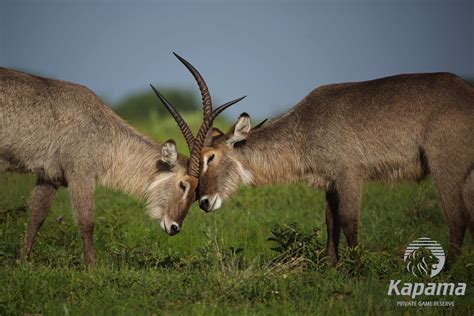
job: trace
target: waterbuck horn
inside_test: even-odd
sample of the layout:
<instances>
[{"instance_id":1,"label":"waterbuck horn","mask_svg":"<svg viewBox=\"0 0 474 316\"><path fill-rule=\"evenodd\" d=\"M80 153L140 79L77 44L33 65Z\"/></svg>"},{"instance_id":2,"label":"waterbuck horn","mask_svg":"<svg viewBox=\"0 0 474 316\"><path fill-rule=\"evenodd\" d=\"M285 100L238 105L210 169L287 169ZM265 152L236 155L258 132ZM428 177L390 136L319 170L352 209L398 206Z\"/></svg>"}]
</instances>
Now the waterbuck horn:
<instances>
[{"instance_id":1,"label":"waterbuck horn","mask_svg":"<svg viewBox=\"0 0 474 316\"><path fill-rule=\"evenodd\" d=\"M226 103L220 106L214 111L212 109L212 103L209 90L205 81L198 71L188 62L186 60L175 53L173 53L186 67L191 73L195 79L199 87L201 94L203 106L203 122L194 140L192 148L190 148L190 155L188 169L188 174L194 177L199 177L200 158L201 152L207 133L212 126L213 122L218 115L223 111L234 104L242 100L245 96Z\"/></svg>"},{"instance_id":2,"label":"waterbuck horn","mask_svg":"<svg viewBox=\"0 0 474 316\"><path fill-rule=\"evenodd\" d=\"M185 66L191 73L195 79L198 85L201 92L203 108L203 114L204 118L208 117L211 115L212 111L212 103L210 93L208 88L204 80L200 74L190 63L180 56L174 52L172 53L177 57L179 61L183 63Z\"/></svg>"},{"instance_id":3,"label":"waterbuck horn","mask_svg":"<svg viewBox=\"0 0 474 316\"><path fill-rule=\"evenodd\" d=\"M212 114L212 118L213 120L222 112L229 107L239 102L245 98L247 97L245 96L239 98L228 102L222 105L217 108L216 109Z\"/></svg>"},{"instance_id":4,"label":"waterbuck horn","mask_svg":"<svg viewBox=\"0 0 474 316\"><path fill-rule=\"evenodd\" d=\"M229 107L238 102L244 99L247 96L243 96L243 97L233 100L222 105L217 108L213 111L209 117L205 117L203 122L195 138L191 152L190 158L191 168L193 174L189 174L192 175L196 174L199 176L200 157L202 148L206 138L208 132L212 126L215 119L220 113Z\"/></svg>"},{"instance_id":5,"label":"waterbuck horn","mask_svg":"<svg viewBox=\"0 0 474 316\"><path fill-rule=\"evenodd\" d=\"M203 122L195 138L188 125L172 105L159 93L157 89L150 85L158 97L176 121L182 132L186 140L190 153L187 169L187 174L195 178L199 178L200 157L202 148L208 131L212 126L213 122L218 115L223 111L234 104L242 100L245 96L226 103L220 106L214 111L212 109L212 103L210 93L206 83L198 71L188 62L186 60L175 53L173 53L186 67L191 73L197 82L201 93L203 110Z\"/></svg>"},{"instance_id":6,"label":"waterbuck horn","mask_svg":"<svg viewBox=\"0 0 474 316\"><path fill-rule=\"evenodd\" d=\"M261 122L252 128L254 129L254 130L259 128L263 126L268 120L268 118L265 119Z\"/></svg>"},{"instance_id":7,"label":"waterbuck horn","mask_svg":"<svg viewBox=\"0 0 474 316\"><path fill-rule=\"evenodd\" d=\"M175 120L181 130L182 133L185 139L189 149L191 150L194 141L194 137L191 130L188 125L181 116L166 98L151 84L150 85L151 87L157 96L161 101L166 108L170 113Z\"/></svg>"}]
</instances>

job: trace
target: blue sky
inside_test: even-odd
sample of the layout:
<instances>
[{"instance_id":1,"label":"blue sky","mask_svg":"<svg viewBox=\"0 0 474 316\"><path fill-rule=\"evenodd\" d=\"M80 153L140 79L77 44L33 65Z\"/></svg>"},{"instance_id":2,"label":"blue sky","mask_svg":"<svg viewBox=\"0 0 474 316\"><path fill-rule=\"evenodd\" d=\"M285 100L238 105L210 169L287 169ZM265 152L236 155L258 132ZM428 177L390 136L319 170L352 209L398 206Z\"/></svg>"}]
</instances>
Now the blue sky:
<instances>
[{"instance_id":1,"label":"blue sky","mask_svg":"<svg viewBox=\"0 0 474 316\"><path fill-rule=\"evenodd\" d=\"M147 89L150 82L162 87L177 86L198 90L193 79L171 53L175 51L195 65L206 79L216 104L247 94L247 99L229 111L227 116L234 117L245 110L255 117L271 116L290 108L317 86L327 83L366 80L399 73L449 71L460 75L474 77L474 1L451 0L371 1L201 1L48 1L2 0L0 4L0 66L16 68L86 85L111 103L134 91Z\"/></svg>"}]
</instances>

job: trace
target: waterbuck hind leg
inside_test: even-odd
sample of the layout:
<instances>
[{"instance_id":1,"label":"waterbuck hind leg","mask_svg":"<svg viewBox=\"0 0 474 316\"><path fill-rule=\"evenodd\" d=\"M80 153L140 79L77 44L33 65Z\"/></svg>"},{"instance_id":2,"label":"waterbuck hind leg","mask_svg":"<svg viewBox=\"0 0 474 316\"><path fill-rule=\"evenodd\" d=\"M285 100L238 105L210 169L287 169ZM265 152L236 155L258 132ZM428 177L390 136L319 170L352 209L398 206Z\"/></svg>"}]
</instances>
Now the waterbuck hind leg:
<instances>
[{"instance_id":1,"label":"waterbuck hind leg","mask_svg":"<svg viewBox=\"0 0 474 316\"><path fill-rule=\"evenodd\" d=\"M424 147L430 171L438 192L448 223L449 230L448 263L452 262L460 252L466 230L470 220L470 215L468 209L471 203L468 195L471 190L466 185L472 185L474 148L474 139L472 131L472 116L467 111L462 115L450 111L446 111L437 118L430 122L430 126L425 137L425 143Z\"/></svg>"},{"instance_id":2,"label":"waterbuck hind leg","mask_svg":"<svg viewBox=\"0 0 474 316\"><path fill-rule=\"evenodd\" d=\"M449 230L449 236L448 255L447 259L448 263L453 261L459 254L470 217L465 204L463 200L462 183L454 172L441 172L435 168L432 169L433 178L436 184L437 190L447 218Z\"/></svg>"},{"instance_id":3,"label":"waterbuck hind leg","mask_svg":"<svg viewBox=\"0 0 474 316\"><path fill-rule=\"evenodd\" d=\"M466 208L470 217L468 226L471 236L472 241L474 242L474 170L472 170L466 179L466 180L463 186L463 193L462 191L464 205Z\"/></svg>"},{"instance_id":4,"label":"waterbuck hind leg","mask_svg":"<svg viewBox=\"0 0 474 316\"><path fill-rule=\"evenodd\" d=\"M338 215L339 211L339 202L337 194L335 191L326 191L326 201L325 212L327 231L327 256L331 258L332 266L336 265L339 259L338 247L341 228Z\"/></svg>"},{"instance_id":5,"label":"waterbuck hind leg","mask_svg":"<svg viewBox=\"0 0 474 316\"><path fill-rule=\"evenodd\" d=\"M338 209L339 221L348 244L350 248L356 247L358 243L358 233L359 213L361 201L362 188L363 180L353 174L347 174L339 177L336 182L336 188L339 199L339 207Z\"/></svg>"},{"instance_id":6,"label":"waterbuck hind leg","mask_svg":"<svg viewBox=\"0 0 474 316\"><path fill-rule=\"evenodd\" d=\"M41 179L38 179L37 184L33 191L29 207L28 221L25 239L19 255L20 259L28 258L35 240L38 231L42 225L50 209L56 192L57 192L58 186L54 184L46 182Z\"/></svg>"},{"instance_id":7,"label":"waterbuck hind leg","mask_svg":"<svg viewBox=\"0 0 474 316\"><path fill-rule=\"evenodd\" d=\"M69 182L68 186L70 194L80 233L83 243L84 258L86 266L90 268L94 267L96 263L95 253L93 245L94 215L93 217L93 200L94 186L93 181L81 179L69 179Z\"/></svg>"}]
</instances>

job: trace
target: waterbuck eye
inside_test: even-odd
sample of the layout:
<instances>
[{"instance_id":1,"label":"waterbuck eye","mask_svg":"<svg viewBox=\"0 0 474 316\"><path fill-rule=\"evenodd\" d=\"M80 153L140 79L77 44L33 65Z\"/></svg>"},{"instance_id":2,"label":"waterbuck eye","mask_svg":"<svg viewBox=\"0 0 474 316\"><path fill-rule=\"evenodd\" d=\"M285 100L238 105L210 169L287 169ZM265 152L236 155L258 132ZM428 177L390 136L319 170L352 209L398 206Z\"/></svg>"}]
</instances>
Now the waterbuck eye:
<instances>
[{"instance_id":1,"label":"waterbuck eye","mask_svg":"<svg viewBox=\"0 0 474 316\"><path fill-rule=\"evenodd\" d=\"M208 164L214 159L215 155L216 154L213 154L209 156L207 162Z\"/></svg>"}]
</instances>

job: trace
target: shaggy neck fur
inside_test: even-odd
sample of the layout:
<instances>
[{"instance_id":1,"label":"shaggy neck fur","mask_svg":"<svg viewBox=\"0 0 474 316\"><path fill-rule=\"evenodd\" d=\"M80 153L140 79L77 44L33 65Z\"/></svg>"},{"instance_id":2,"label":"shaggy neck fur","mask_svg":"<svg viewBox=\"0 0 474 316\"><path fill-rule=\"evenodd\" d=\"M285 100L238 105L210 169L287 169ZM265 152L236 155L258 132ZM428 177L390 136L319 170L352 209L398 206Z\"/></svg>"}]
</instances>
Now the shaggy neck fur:
<instances>
[{"instance_id":1,"label":"shaggy neck fur","mask_svg":"<svg viewBox=\"0 0 474 316\"><path fill-rule=\"evenodd\" d=\"M281 127L286 125L283 121L288 120L288 116L284 116L258 129L250 132L245 143L240 147L235 148L235 159L241 162L243 170L249 172L251 176L251 184L258 186L263 185L295 182L304 178L305 171L303 158L304 156L299 147L298 142L293 138L297 138L299 134L295 130L291 134Z\"/></svg>"},{"instance_id":2,"label":"shaggy neck fur","mask_svg":"<svg viewBox=\"0 0 474 316\"><path fill-rule=\"evenodd\" d=\"M124 137L119 137L115 143L111 144L110 157L108 157L109 164L106 168L104 176L101 182L102 184L125 192L136 196L140 198L146 198L150 189L150 185L155 181L158 174L157 163L161 156L161 144L155 142L141 135L124 135Z\"/></svg>"}]
</instances>

